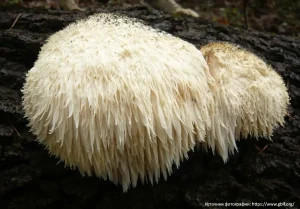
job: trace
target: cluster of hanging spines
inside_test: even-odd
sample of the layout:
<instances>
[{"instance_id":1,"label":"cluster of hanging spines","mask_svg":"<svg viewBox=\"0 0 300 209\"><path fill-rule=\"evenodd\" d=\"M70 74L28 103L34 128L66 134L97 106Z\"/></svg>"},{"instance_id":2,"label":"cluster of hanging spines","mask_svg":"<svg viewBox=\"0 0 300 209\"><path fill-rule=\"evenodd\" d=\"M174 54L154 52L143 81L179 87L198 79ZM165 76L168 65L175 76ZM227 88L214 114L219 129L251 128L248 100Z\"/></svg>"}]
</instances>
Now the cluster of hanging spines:
<instances>
[{"instance_id":1,"label":"cluster of hanging spines","mask_svg":"<svg viewBox=\"0 0 300 209\"><path fill-rule=\"evenodd\" d=\"M285 85L281 77L269 66L263 61L255 55L235 45L223 42L215 42L202 47L201 50L208 64L210 72L216 82L212 89L214 96L214 112L211 116L212 125L206 137L207 143L203 144L204 148L212 148L213 152L217 152L225 162L228 160L228 154L232 154L237 148L235 141L249 136L254 137L263 137L270 138L275 128L284 123L284 117L287 113L287 107L289 103L289 96Z\"/></svg>"},{"instance_id":2,"label":"cluster of hanging spines","mask_svg":"<svg viewBox=\"0 0 300 209\"><path fill-rule=\"evenodd\" d=\"M227 161L229 155L237 149L235 141L241 137L252 136L271 136L273 130L278 124L282 124L288 102L288 94L280 76L256 56L235 46L224 43L213 43L201 48L202 53L192 45L168 34L159 32L133 19L110 14L100 14L71 25L51 36L48 41L42 48L35 66L28 73L23 90L23 106L32 131L41 143L45 145L51 153L57 156L69 166L73 168L77 167L83 175L95 174L100 177L122 185L125 192L131 185L135 187L139 179L143 182L157 182L162 174L165 179L171 174L173 164L179 167L181 161L187 157L188 151L193 150L196 143L200 142L205 149L209 148Z\"/></svg>"}]
</instances>

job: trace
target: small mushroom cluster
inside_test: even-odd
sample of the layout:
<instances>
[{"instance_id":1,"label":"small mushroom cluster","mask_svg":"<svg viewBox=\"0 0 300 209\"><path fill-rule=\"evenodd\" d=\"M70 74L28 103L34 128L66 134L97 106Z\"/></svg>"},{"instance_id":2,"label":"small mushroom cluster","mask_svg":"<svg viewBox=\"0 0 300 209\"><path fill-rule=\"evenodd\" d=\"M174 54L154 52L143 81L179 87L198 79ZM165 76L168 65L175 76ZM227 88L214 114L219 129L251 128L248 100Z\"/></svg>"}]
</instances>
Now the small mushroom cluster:
<instances>
[{"instance_id":1,"label":"small mushroom cluster","mask_svg":"<svg viewBox=\"0 0 300 209\"><path fill-rule=\"evenodd\" d=\"M72 168L77 167L82 174L95 175L123 186L123 190L127 191L130 186L135 187L138 181L156 183L162 174L165 180L172 172L172 165L179 167L181 161L188 157L188 153L199 142L204 149L210 149L220 155L226 163L230 154L237 150L236 140L249 135L255 137L270 137L277 126L283 124L289 102L289 95L282 79L274 70L255 55L232 44L219 42L206 45L199 50L194 46L178 38L145 25L138 20L110 13L104 13L95 15L72 24L51 36L42 48L33 68L28 72L23 89L23 106L33 134L37 136L38 141L45 145L50 152L59 158Z\"/></svg>"}]
</instances>

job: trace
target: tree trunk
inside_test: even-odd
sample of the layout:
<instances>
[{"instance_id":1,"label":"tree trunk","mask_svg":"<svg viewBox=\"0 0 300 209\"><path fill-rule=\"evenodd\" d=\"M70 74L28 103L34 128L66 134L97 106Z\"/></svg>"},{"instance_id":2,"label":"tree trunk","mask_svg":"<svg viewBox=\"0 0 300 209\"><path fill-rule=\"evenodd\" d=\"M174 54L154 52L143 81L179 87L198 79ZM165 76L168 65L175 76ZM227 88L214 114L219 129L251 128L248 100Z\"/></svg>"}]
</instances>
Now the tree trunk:
<instances>
[{"instance_id":1,"label":"tree trunk","mask_svg":"<svg viewBox=\"0 0 300 209\"><path fill-rule=\"evenodd\" d=\"M26 125L27 121L23 117L21 102L21 89L23 85L26 73L34 64L41 46L50 35L76 20L92 14L92 12L74 12L7 9L0 9L0 208L32 209L49 208L97 208L102 209L116 208L183 209L204 207L206 203L219 203L232 202L248 204L265 202L274 203L282 202L295 204L293 208L300 207L300 71L300 40L295 38L254 31L249 31L223 26L199 19L191 18L176 19L162 14L156 11L149 12L145 7L135 7L120 11L128 16L140 18L153 27L166 31L187 41L199 47L213 41L226 41L239 44L265 59L284 79L288 87L291 98L291 105L289 109L290 116L286 118L286 124L275 131L272 142L264 140L248 139L238 143L239 152L231 156L228 163L224 164L220 157L198 151L190 154L190 159L182 163L179 169L175 169L167 181L162 180L153 186L140 184L124 194L121 187L95 177L81 177L77 170L72 171L61 163L57 164L59 160L49 155L44 147L38 144ZM12 29L10 29L19 14L20 16ZM260 152L256 147L261 149L268 145L264 151Z\"/></svg>"}]
</instances>

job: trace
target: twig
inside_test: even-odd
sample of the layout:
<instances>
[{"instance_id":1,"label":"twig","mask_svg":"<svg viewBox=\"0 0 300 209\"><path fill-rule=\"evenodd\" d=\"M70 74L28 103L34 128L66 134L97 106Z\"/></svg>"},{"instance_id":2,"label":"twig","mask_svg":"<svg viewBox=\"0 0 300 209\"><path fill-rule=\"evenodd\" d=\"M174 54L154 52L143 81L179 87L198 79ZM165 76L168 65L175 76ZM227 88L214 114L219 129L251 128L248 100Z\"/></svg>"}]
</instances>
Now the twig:
<instances>
[{"instance_id":1,"label":"twig","mask_svg":"<svg viewBox=\"0 0 300 209\"><path fill-rule=\"evenodd\" d=\"M290 114L289 112L286 114L289 118L294 119Z\"/></svg>"},{"instance_id":2,"label":"twig","mask_svg":"<svg viewBox=\"0 0 300 209\"><path fill-rule=\"evenodd\" d=\"M248 25L247 14L247 10L248 0L247 0L242 1L244 2L244 19L245 29L248 29Z\"/></svg>"},{"instance_id":3,"label":"twig","mask_svg":"<svg viewBox=\"0 0 300 209\"><path fill-rule=\"evenodd\" d=\"M20 17L22 13L20 13L15 20L10 28L11 30L13 28Z\"/></svg>"},{"instance_id":4,"label":"twig","mask_svg":"<svg viewBox=\"0 0 300 209\"><path fill-rule=\"evenodd\" d=\"M21 137L20 133L18 131L12 123L11 125L16 133L17 133L18 136Z\"/></svg>"},{"instance_id":5,"label":"twig","mask_svg":"<svg viewBox=\"0 0 300 209\"><path fill-rule=\"evenodd\" d=\"M258 155L264 152L264 151L268 146L269 145L264 145L266 146L262 149L258 148L255 144L256 149L259 151Z\"/></svg>"}]
</instances>

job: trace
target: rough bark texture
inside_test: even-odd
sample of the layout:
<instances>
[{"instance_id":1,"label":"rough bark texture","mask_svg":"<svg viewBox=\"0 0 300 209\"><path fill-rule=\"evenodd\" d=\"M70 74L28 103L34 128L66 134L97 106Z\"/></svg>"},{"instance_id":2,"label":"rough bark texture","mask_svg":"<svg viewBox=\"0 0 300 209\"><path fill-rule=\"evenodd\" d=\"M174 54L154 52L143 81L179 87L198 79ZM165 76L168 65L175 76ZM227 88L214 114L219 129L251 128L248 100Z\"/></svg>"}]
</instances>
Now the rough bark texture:
<instances>
[{"instance_id":1,"label":"rough bark texture","mask_svg":"<svg viewBox=\"0 0 300 209\"><path fill-rule=\"evenodd\" d=\"M162 180L153 186L149 185L140 185L124 194L121 188L109 182L93 177L81 177L77 170L73 171L67 168L55 158L51 157L44 148L36 142L34 137L26 126L27 122L23 117L21 102L21 90L26 72L32 67L40 48L48 36L74 21L87 16L93 12L76 12L0 9L0 209L70 208L74 209L81 208L121 208L125 209L170 208L174 209L203 208L206 202L242 202L246 203L257 202L290 202L295 203L294 208L300 207L300 66L300 41L294 38L253 31L248 31L222 26L205 21L192 18L175 19L155 11L150 12L142 6L121 11L127 15L143 19L148 24L173 34L199 47L211 41L227 41L239 44L254 52L269 62L283 77L288 86L291 98L290 117L286 117L285 127L281 127L276 130L271 142L262 139L258 141L254 139L243 140L238 144L239 152L230 157L230 161L225 166L220 157L207 153L196 152L190 154L190 159L182 164L167 181ZM9 29L16 18L20 13L21 15L13 29ZM260 154L256 147L262 148L267 145L269 146Z\"/></svg>"}]
</instances>

